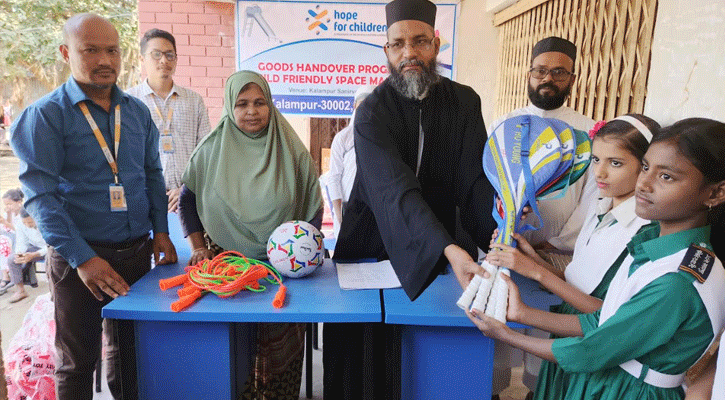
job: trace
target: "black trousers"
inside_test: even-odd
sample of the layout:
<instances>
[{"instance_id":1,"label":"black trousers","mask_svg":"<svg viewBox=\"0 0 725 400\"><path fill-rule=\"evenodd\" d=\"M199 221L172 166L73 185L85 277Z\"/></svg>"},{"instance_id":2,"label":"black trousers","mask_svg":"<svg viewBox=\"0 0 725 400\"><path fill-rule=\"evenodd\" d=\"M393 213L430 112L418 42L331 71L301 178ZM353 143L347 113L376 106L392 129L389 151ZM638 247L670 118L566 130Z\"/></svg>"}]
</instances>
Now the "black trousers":
<instances>
[{"instance_id":1,"label":"black trousers","mask_svg":"<svg viewBox=\"0 0 725 400\"><path fill-rule=\"evenodd\" d=\"M390 399L399 400L401 395L400 385L401 369L400 327L379 323L324 323L323 328L323 395L326 400L375 399Z\"/></svg>"},{"instance_id":2,"label":"black trousers","mask_svg":"<svg viewBox=\"0 0 725 400\"><path fill-rule=\"evenodd\" d=\"M112 300L106 295L103 301L98 301L78 276L76 269L72 268L60 254L50 247L48 254L48 265L55 307L56 336L55 341L58 357L55 374L57 399L61 400L80 399L93 399L93 373L100 353L103 321L100 310ZM109 341L106 354L109 387L115 399L134 399L138 398L135 361L135 351L133 326L130 321L112 321L106 323L107 333ZM152 249L151 242L147 235L128 243L91 245L99 257L105 259L113 268L130 286L150 270ZM124 360L124 364L120 364L120 357ZM122 358L119 352L124 352Z\"/></svg>"}]
</instances>

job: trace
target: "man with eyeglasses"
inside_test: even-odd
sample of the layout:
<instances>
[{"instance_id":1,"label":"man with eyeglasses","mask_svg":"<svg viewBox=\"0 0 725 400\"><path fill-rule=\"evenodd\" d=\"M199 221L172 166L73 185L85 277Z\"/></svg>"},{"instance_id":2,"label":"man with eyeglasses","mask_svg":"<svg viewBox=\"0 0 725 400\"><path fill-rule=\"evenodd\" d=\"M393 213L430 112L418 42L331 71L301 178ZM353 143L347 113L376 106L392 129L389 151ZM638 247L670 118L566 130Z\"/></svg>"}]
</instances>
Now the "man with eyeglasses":
<instances>
[{"instance_id":1,"label":"man with eyeglasses","mask_svg":"<svg viewBox=\"0 0 725 400\"><path fill-rule=\"evenodd\" d=\"M59 49L63 58L70 65L71 77L61 86L25 109L12 126L11 146L20 160L19 177L26 200L25 208L35 221L45 240L50 246L47 256L50 280L54 299L56 332L55 341L58 357L55 373L57 399L93 399L93 373L100 353L102 325L110 340L106 353L109 388L115 399L137 399L133 325L128 322L102 320L101 309L114 298L127 294L131 285L150 270L152 252L158 265L176 262L177 256L168 234L166 196L158 149L158 131L147 108L137 99L121 91L116 84L122 61L118 32L109 21L95 14L81 14L70 17L63 28L63 43ZM127 363L120 363L120 352ZM153 240L148 236L153 229Z\"/></svg>"},{"instance_id":2,"label":"man with eyeglasses","mask_svg":"<svg viewBox=\"0 0 725 400\"><path fill-rule=\"evenodd\" d=\"M480 248L487 249L495 225L491 213L494 192L482 169L481 158L486 137L480 98L471 88L442 77L436 72L440 41L434 30L436 5L427 0L394 0L386 5L388 43L384 47L390 75L358 108L354 124L354 139L357 158L357 173L350 199L345 209L334 257L341 260L366 258L389 259L407 295L415 300L449 263L463 288L475 274L485 275L484 271L456 241L456 207L460 208L464 228ZM359 324L325 324L325 349L323 353L325 398L338 399L360 398L364 394L375 398L396 397L401 372L395 368L401 354L385 350L386 344L395 343L386 325L372 326L373 334L363 338L364 327ZM373 349L374 389L365 390L361 383L364 369L362 345L364 339L376 344Z\"/></svg>"},{"instance_id":3,"label":"man with eyeglasses","mask_svg":"<svg viewBox=\"0 0 725 400\"><path fill-rule=\"evenodd\" d=\"M527 74L529 105L514 111L496 120L488 129L493 130L502 122L511 117L530 114L545 118L558 119L567 123L574 128L587 132L594 126L595 121L564 105L570 94L576 77L574 71L577 49L573 43L565 39L557 37L548 37L538 42L533 48L530 68ZM572 252L588 208L597 195L595 179L586 174L569 188L561 198L537 201L537 205L544 223L542 229L526 231L523 235L536 249ZM507 345L496 342L492 391L494 398L509 385L511 377L510 349ZM536 388L540 359L524 353L524 370L523 383L532 391ZM538 330L527 330L528 334L548 338L548 333Z\"/></svg>"},{"instance_id":4,"label":"man with eyeglasses","mask_svg":"<svg viewBox=\"0 0 725 400\"><path fill-rule=\"evenodd\" d=\"M197 93L174 83L173 78L177 63L176 41L173 35L163 30L151 29L145 33L140 42L141 61L147 77L141 84L129 89L128 93L140 99L149 109L160 134L159 148L168 198L168 212L177 212L182 175L193 151L202 138L210 132L210 124L207 110L201 96Z\"/></svg>"}]
</instances>

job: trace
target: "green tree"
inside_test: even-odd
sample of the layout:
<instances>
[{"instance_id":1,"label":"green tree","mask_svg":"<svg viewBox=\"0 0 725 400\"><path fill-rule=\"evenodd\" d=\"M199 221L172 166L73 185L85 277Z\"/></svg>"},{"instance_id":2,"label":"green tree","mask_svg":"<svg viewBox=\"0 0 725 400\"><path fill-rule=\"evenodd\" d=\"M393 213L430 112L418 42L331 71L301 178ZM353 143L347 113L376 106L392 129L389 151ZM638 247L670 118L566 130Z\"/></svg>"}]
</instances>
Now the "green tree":
<instances>
[{"instance_id":1,"label":"green tree","mask_svg":"<svg viewBox=\"0 0 725 400\"><path fill-rule=\"evenodd\" d=\"M119 32L122 50L124 71L119 75L119 86L128 87L138 82L138 25L137 0L3 0L0 4L0 82L13 84L17 88L22 87L22 81L29 79L36 79L51 88L56 87L69 76L69 69L60 56L58 48L62 41L62 26L69 17L77 13L92 12L107 18L113 23Z\"/></svg>"}]
</instances>

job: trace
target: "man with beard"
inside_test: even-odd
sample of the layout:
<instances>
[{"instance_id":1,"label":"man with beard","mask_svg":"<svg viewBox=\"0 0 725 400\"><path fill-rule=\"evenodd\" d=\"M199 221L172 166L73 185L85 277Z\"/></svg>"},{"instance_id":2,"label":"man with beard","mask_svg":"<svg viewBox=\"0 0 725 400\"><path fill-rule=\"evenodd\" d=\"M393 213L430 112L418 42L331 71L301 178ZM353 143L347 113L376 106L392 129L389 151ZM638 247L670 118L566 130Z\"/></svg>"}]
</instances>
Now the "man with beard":
<instances>
[{"instance_id":1,"label":"man with beard","mask_svg":"<svg viewBox=\"0 0 725 400\"><path fill-rule=\"evenodd\" d=\"M575 129L588 132L595 124L593 120L564 105L570 94L576 77L573 71L577 52L576 46L570 41L557 37L548 37L538 42L533 49L530 69L527 74L529 105L514 111L497 120L490 126L490 130L495 129L500 123L509 118L527 114L564 121ZM596 200L597 192L595 179L586 174L569 188L562 197L536 202L544 225L539 230L525 232L523 236L536 248L553 249L571 252L573 248L591 202ZM507 345L496 342L492 392L497 399L499 393L509 386L511 376L510 349ZM536 388L540 359L525 353L524 358L525 367L523 382L531 391ZM548 338L548 333L538 330L527 330L528 334Z\"/></svg>"},{"instance_id":2,"label":"man with beard","mask_svg":"<svg viewBox=\"0 0 725 400\"><path fill-rule=\"evenodd\" d=\"M528 96L531 103L527 106L516 110L495 121L488 129L493 130L503 121L514 116L529 114L545 118L559 119L576 129L588 132L594 125L595 121L564 105L571 92L576 76L573 72L576 56L576 46L569 41L558 37L548 37L538 42L533 48L531 66L527 74L528 82ZM534 247L572 251L589 205L596 198L596 187L594 179L589 178L587 174L570 187L563 197L550 200L542 200L537 203L544 225L541 229L526 232L524 236Z\"/></svg>"},{"instance_id":3,"label":"man with beard","mask_svg":"<svg viewBox=\"0 0 725 400\"><path fill-rule=\"evenodd\" d=\"M151 29L145 33L140 42L141 60L147 79L135 87L128 89L127 93L140 99L149 109L160 133L159 148L168 197L168 211L176 213L181 187L181 177L194 149L201 139L211 131L208 114L202 98L198 93L175 84L173 77L177 63L176 41L171 33L157 29Z\"/></svg>"},{"instance_id":4,"label":"man with beard","mask_svg":"<svg viewBox=\"0 0 725 400\"><path fill-rule=\"evenodd\" d=\"M25 207L35 220L46 242L51 245L47 257L55 308L57 362L55 374L57 399L93 399L93 373L100 352L102 324L112 328L107 353L108 383L114 398L137 399L133 328L130 323L109 323L101 318L101 310L111 299L127 294L129 286L150 270L152 252L158 265L176 262L175 249L168 236L167 201L158 150L159 135L148 110L139 100L122 92L116 85L121 59L118 33L110 22L94 14L80 14L69 18L63 28L64 43L59 47L63 59L69 64L72 76L61 86L24 110L12 127L11 144L20 161L19 176L26 199ZM119 364L119 351L123 352L129 362ZM153 228L153 241L148 235ZM159 260L162 251L166 256Z\"/></svg>"},{"instance_id":5,"label":"man with beard","mask_svg":"<svg viewBox=\"0 0 725 400\"><path fill-rule=\"evenodd\" d=\"M365 258L389 259L407 295L414 300L449 263L463 288L475 274L485 274L482 268L455 241L456 207L460 208L462 225L480 248L487 249L491 234L496 225L491 215L494 190L483 173L481 159L486 137L479 96L469 87L451 81L438 75L436 62L440 41L434 32L436 6L428 0L394 0L386 5L388 43L384 47L391 75L358 107L354 127L354 137L358 171L349 201L345 209L334 255L335 259L350 260ZM373 335L364 335L365 328L359 324L324 324L324 397L332 399L360 398L364 393L372 398L401 397L394 387L399 384L400 372L394 366L399 363L399 352L387 351L392 357L385 359L385 345L395 346L396 340L389 326L367 326ZM364 368L373 368L375 388L363 390L361 383ZM363 366L363 340L373 344L373 359L371 364ZM380 384L390 379L387 390Z\"/></svg>"}]
</instances>

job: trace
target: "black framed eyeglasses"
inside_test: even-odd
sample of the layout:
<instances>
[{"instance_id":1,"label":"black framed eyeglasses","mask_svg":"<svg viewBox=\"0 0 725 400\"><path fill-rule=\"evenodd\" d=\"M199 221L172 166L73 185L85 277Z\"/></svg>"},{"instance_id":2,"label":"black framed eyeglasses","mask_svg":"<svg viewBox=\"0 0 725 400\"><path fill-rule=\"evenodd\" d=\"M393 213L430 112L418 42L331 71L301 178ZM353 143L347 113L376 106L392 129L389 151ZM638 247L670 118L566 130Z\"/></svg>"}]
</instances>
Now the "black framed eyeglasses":
<instances>
[{"instance_id":1,"label":"black framed eyeglasses","mask_svg":"<svg viewBox=\"0 0 725 400\"><path fill-rule=\"evenodd\" d=\"M401 41L389 42L384 45L390 51L397 53L402 52L406 46L410 46L413 50L420 51L428 51L433 48L433 42L435 37L431 38L418 38L408 42L400 40Z\"/></svg>"},{"instance_id":2,"label":"black framed eyeglasses","mask_svg":"<svg viewBox=\"0 0 725 400\"><path fill-rule=\"evenodd\" d=\"M171 62L175 60L176 60L177 56L175 52L173 51L162 52L158 50L153 50L148 53L147 54L151 56L154 60L158 60L157 61L161 59L162 55L165 57L167 61Z\"/></svg>"},{"instance_id":3,"label":"black framed eyeglasses","mask_svg":"<svg viewBox=\"0 0 725 400\"><path fill-rule=\"evenodd\" d=\"M551 75L552 80L557 81L564 81L574 74L562 68L549 69L541 67L530 68L529 72L533 78L538 79L544 79L547 75Z\"/></svg>"}]
</instances>

